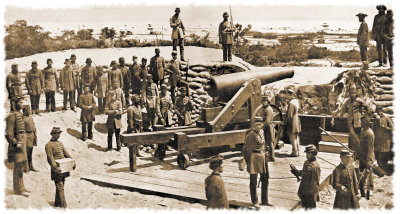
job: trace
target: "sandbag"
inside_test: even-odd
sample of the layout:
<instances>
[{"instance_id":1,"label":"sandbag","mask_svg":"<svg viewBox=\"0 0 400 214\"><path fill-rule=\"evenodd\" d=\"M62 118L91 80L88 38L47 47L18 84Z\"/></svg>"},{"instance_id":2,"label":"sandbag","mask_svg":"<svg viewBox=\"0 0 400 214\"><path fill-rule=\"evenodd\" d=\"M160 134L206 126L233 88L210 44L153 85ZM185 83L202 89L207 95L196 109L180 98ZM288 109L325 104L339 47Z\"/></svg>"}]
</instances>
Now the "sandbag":
<instances>
[{"instance_id":1,"label":"sandbag","mask_svg":"<svg viewBox=\"0 0 400 214\"><path fill-rule=\"evenodd\" d=\"M379 101L390 101L394 100L394 95L386 94L381 94L383 95L378 95L376 99L374 100Z\"/></svg>"},{"instance_id":2,"label":"sandbag","mask_svg":"<svg viewBox=\"0 0 400 214\"><path fill-rule=\"evenodd\" d=\"M375 101L375 103L377 106L386 107L394 105L393 104L393 102L391 101Z\"/></svg>"},{"instance_id":3,"label":"sandbag","mask_svg":"<svg viewBox=\"0 0 400 214\"><path fill-rule=\"evenodd\" d=\"M203 67L193 67L189 69L191 70L198 73L205 71L209 70L208 69Z\"/></svg>"},{"instance_id":4,"label":"sandbag","mask_svg":"<svg viewBox=\"0 0 400 214\"><path fill-rule=\"evenodd\" d=\"M199 99L203 101L204 102L208 100L209 96L207 95L200 95Z\"/></svg>"},{"instance_id":5,"label":"sandbag","mask_svg":"<svg viewBox=\"0 0 400 214\"><path fill-rule=\"evenodd\" d=\"M195 92L200 95L208 95L208 93L203 89L205 88L199 88L198 90L197 88Z\"/></svg>"},{"instance_id":6,"label":"sandbag","mask_svg":"<svg viewBox=\"0 0 400 214\"><path fill-rule=\"evenodd\" d=\"M387 108L383 108L383 112L387 114L394 114L394 110L393 107L385 107Z\"/></svg>"},{"instance_id":7,"label":"sandbag","mask_svg":"<svg viewBox=\"0 0 400 214\"><path fill-rule=\"evenodd\" d=\"M189 85L189 87L196 90L196 89L204 87L203 86L203 85L199 83L195 82L190 82Z\"/></svg>"},{"instance_id":8,"label":"sandbag","mask_svg":"<svg viewBox=\"0 0 400 214\"><path fill-rule=\"evenodd\" d=\"M213 67L209 65L197 64L193 64L195 65L190 65L189 67L190 69L200 67L201 68L210 69Z\"/></svg>"},{"instance_id":9,"label":"sandbag","mask_svg":"<svg viewBox=\"0 0 400 214\"><path fill-rule=\"evenodd\" d=\"M384 76L382 77L377 78L377 82L381 83L382 84L393 84L393 79L389 77Z\"/></svg>"},{"instance_id":10,"label":"sandbag","mask_svg":"<svg viewBox=\"0 0 400 214\"><path fill-rule=\"evenodd\" d=\"M205 71L198 74L198 76L202 78L209 79L211 78L211 74L209 72Z\"/></svg>"},{"instance_id":11,"label":"sandbag","mask_svg":"<svg viewBox=\"0 0 400 214\"><path fill-rule=\"evenodd\" d=\"M195 72L190 70L188 72L188 77L193 77L194 78L198 76L199 75Z\"/></svg>"}]
</instances>

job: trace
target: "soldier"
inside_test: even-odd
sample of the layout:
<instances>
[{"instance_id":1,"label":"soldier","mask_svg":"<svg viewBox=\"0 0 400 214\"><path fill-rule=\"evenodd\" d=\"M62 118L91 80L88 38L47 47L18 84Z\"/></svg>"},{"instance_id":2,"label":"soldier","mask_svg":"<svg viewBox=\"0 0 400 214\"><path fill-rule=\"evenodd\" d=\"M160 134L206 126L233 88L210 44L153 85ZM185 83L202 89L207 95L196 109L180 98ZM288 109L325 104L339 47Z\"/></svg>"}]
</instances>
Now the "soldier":
<instances>
[{"instance_id":1,"label":"soldier","mask_svg":"<svg viewBox=\"0 0 400 214\"><path fill-rule=\"evenodd\" d=\"M147 79L146 95L145 102L147 113L146 122L145 120L144 129L147 131L152 131L154 126L157 124L158 118L162 118L161 117L159 109L160 107L159 92L158 87L156 83L153 83L152 76L151 74L148 74Z\"/></svg>"},{"instance_id":2,"label":"soldier","mask_svg":"<svg viewBox=\"0 0 400 214\"><path fill-rule=\"evenodd\" d=\"M392 136L393 126L392 120L387 116L383 113L382 106L377 106L376 110L377 114L375 118L374 123L375 143L374 141L375 156L377 160L378 165L387 172L388 170L387 163L388 165L389 156L391 149Z\"/></svg>"},{"instance_id":3,"label":"soldier","mask_svg":"<svg viewBox=\"0 0 400 214\"><path fill-rule=\"evenodd\" d=\"M102 67L97 67L96 78L96 93L98 100L98 108L100 113L103 114L104 114L104 108L106 104L107 93L109 89L108 82L108 73L104 71Z\"/></svg>"},{"instance_id":4,"label":"soldier","mask_svg":"<svg viewBox=\"0 0 400 214\"><path fill-rule=\"evenodd\" d=\"M125 99L125 102L128 106L129 102L129 92L130 80L128 72L128 68L125 64L125 59L124 57L120 57L119 59L119 63L118 68L121 72L123 77L123 85L121 85L123 90Z\"/></svg>"},{"instance_id":5,"label":"soldier","mask_svg":"<svg viewBox=\"0 0 400 214\"><path fill-rule=\"evenodd\" d=\"M95 121L94 108L96 107L96 103L94 97L92 93L90 93L90 86L91 85L87 84L84 87L84 94L81 95L79 100L80 102L78 106L82 109L81 114L80 120L82 123L82 135L81 139L84 141L88 140L86 139L88 138L92 140L93 138L92 128L93 126L93 121Z\"/></svg>"},{"instance_id":6,"label":"soldier","mask_svg":"<svg viewBox=\"0 0 400 214\"><path fill-rule=\"evenodd\" d=\"M393 20L393 14L392 10L387 10L386 21L384 29L384 36L388 53L389 63L390 63L390 67L393 68L393 41L394 37Z\"/></svg>"},{"instance_id":7,"label":"soldier","mask_svg":"<svg viewBox=\"0 0 400 214\"><path fill-rule=\"evenodd\" d=\"M147 58L145 57L143 57L141 61L142 61L142 64L140 66L140 92L142 105L144 105L145 101L146 94L147 80L147 75L149 74L147 64Z\"/></svg>"},{"instance_id":8,"label":"soldier","mask_svg":"<svg viewBox=\"0 0 400 214\"><path fill-rule=\"evenodd\" d=\"M24 188L23 175L24 165L27 160L26 141L27 139L25 125L23 118L23 115L21 111L22 105L22 96L15 95L12 100L15 104L15 110L9 114L6 120L6 125L5 136L9 144L8 149L8 161L14 163L13 176L13 188L14 194L21 195L28 197L26 192L30 193Z\"/></svg>"},{"instance_id":9,"label":"soldier","mask_svg":"<svg viewBox=\"0 0 400 214\"><path fill-rule=\"evenodd\" d=\"M223 157L220 155L217 156L212 158L209 167L212 171L211 175L208 176L205 180L205 189L207 201L207 209L229 209L229 204L225 187L224 182L220 175L223 171L223 165L222 167Z\"/></svg>"},{"instance_id":10,"label":"soldier","mask_svg":"<svg viewBox=\"0 0 400 214\"><path fill-rule=\"evenodd\" d=\"M143 127L142 110L140 104L140 97L138 94L134 94L131 99L132 100L132 104L127 110L127 122L128 124L127 133L139 133L143 132Z\"/></svg>"},{"instance_id":11,"label":"soldier","mask_svg":"<svg viewBox=\"0 0 400 214\"><path fill-rule=\"evenodd\" d=\"M360 207L359 204L357 195L358 195L357 177L355 170L353 166L352 154L347 150L342 150L340 154L341 163L334 169L333 174L333 178L332 187L336 190L336 194L333 208L340 209L355 209Z\"/></svg>"},{"instance_id":12,"label":"soldier","mask_svg":"<svg viewBox=\"0 0 400 214\"><path fill-rule=\"evenodd\" d=\"M360 179L360 187L361 196L365 198L365 187L368 178L367 194L367 198L369 198L369 193L373 188L373 176L371 173L373 164L375 163L374 146L374 140L375 136L370 126L370 120L368 116L362 116L362 126L360 142L360 146L357 151L357 155L359 159L359 166L360 172L367 170L363 179Z\"/></svg>"},{"instance_id":13,"label":"soldier","mask_svg":"<svg viewBox=\"0 0 400 214\"><path fill-rule=\"evenodd\" d=\"M121 147L121 143L119 139L120 137L120 130L122 127L121 119L121 115L123 114L122 104L121 102L117 100L115 91L110 91L109 94L111 98L110 102L107 102L105 109L105 114L108 115L107 122L106 122L108 130L108 135L107 139L108 143L108 151L112 149L112 139L114 132L115 134L117 147L117 151L120 151Z\"/></svg>"},{"instance_id":14,"label":"soldier","mask_svg":"<svg viewBox=\"0 0 400 214\"><path fill-rule=\"evenodd\" d=\"M253 204L256 208L259 208L259 205L257 193L257 180L258 174L260 174L261 190L261 201L263 205L272 206L268 201L268 194L269 176L268 163L266 160L265 145L263 129L264 122L261 117L256 117L255 122L251 130L247 135L245 139L245 143L242 149L242 153L247 164L247 171L250 175L250 188L251 200Z\"/></svg>"},{"instance_id":15,"label":"soldier","mask_svg":"<svg viewBox=\"0 0 400 214\"><path fill-rule=\"evenodd\" d=\"M233 24L228 22L228 18L229 16L227 12L224 12L223 14L223 18L224 20L220 23L218 31L219 39L219 43L222 44L223 50L223 60L224 62L228 61L232 61L232 54L231 50L233 42L233 34L234 30L232 25Z\"/></svg>"},{"instance_id":16,"label":"soldier","mask_svg":"<svg viewBox=\"0 0 400 214\"><path fill-rule=\"evenodd\" d=\"M166 67L164 58L160 56L160 50L159 48L155 48L155 56L152 57L150 61L150 73L152 74L153 78L153 82L157 84L159 86L163 83L164 79L164 73L165 67Z\"/></svg>"},{"instance_id":17,"label":"soldier","mask_svg":"<svg viewBox=\"0 0 400 214\"><path fill-rule=\"evenodd\" d=\"M171 35L173 46L173 50L175 51L177 50L176 46L179 45L180 49L180 52L181 60L184 61L184 43L185 29L183 24L182 21L179 16L180 12L180 8L176 8L175 10L175 14L170 18L170 26L172 29L172 37Z\"/></svg>"},{"instance_id":18,"label":"soldier","mask_svg":"<svg viewBox=\"0 0 400 214\"><path fill-rule=\"evenodd\" d=\"M111 69L109 72L108 77L109 85L111 85L112 86L114 81L118 81L120 87L123 88L124 85L123 84L124 82L123 75L120 69L118 69L117 64L115 60L113 60L110 65Z\"/></svg>"},{"instance_id":19,"label":"soldier","mask_svg":"<svg viewBox=\"0 0 400 214\"><path fill-rule=\"evenodd\" d=\"M41 70L37 68L38 65L36 60L35 60L33 61L32 62L32 69L27 73L25 82L28 92L29 96L30 94L30 98L32 109L32 113L37 114L39 114L39 106L40 96L42 92L44 85L44 80L43 75Z\"/></svg>"},{"instance_id":20,"label":"soldier","mask_svg":"<svg viewBox=\"0 0 400 214\"><path fill-rule=\"evenodd\" d=\"M141 84L141 80L140 75L141 69L139 65L137 63L137 57L135 56L132 57L133 62L132 64L129 68L130 86L132 91L132 94L140 94Z\"/></svg>"},{"instance_id":21,"label":"soldier","mask_svg":"<svg viewBox=\"0 0 400 214\"><path fill-rule=\"evenodd\" d=\"M26 134L27 138L26 143L27 157L27 161L25 167L27 171L33 171L37 172L37 171L33 166L32 159L33 147L38 145L37 144L37 138L36 127L32 116L31 115L30 105L24 105L23 108L23 119L25 123Z\"/></svg>"},{"instance_id":22,"label":"soldier","mask_svg":"<svg viewBox=\"0 0 400 214\"><path fill-rule=\"evenodd\" d=\"M123 108L127 107L126 106L124 92L120 87L119 85L119 81L113 81L112 88L112 89L116 94L116 99L121 102ZM110 99L107 99L107 103L108 101Z\"/></svg>"},{"instance_id":23,"label":"soldier","mask_svg":"<svg viewBox=\"0 0 400 214\"><path fill-rule=\"evenodd\" d=\"M169 73L170 90L173 103L174 101L175 103L175 90L177 86L180 86L181 75L180 70L181 70L181 66L179 61L177 61L177 53L176 51L172 51L172 59L168 65L166 72Z\"/></svg>"},{"instance_id":24,"label":"soldier","mask_svg":"<svg viewBox=\"0 0 400 214\"><path fill-rule=\"evenodd\" d=\"M170 94L167 90L167 85L163 84L161 85L160 104L160 110L161 118L160 120L162 124L163 125L168 127L172 125L172 115L170 111L172 108L173 110L173 103Z\"/></svg>"},{"instance_id":25,"label":"soldier","mask_svg":"<svg viewBox=\"0 0 400 214\"><path fill-rule=\"evenodd\" d=\"M299 134L301 131L301 125L299 115L300 102L294 95L294 90L291 88L289 88L288 91L291 95L291 99L288 104L287 108L286 121L286 127L287 133L289 137L289 140L292 146L292 152L290 156L294 157L298 157L299 155L299 147L300 143Z\"/></svg>"},{"instance_id":26,"label":"soldier","mask_svg":"<svg viewBox=\"0 0 400 214\"><path fill-rule=\"evenodd\" d=\"M81 70L81 75L80 84L81 88L82 86L85 87L85 85L89 85L90 89L90 93L93 93L95 87L95 83L96 69L95 67L90 64L92 64L92 60L91 58L87 58L85 62L86 64ZM78 101L80 97L80 94L78 94L79 98L78 97Z\"/></svg>"},{"instance_id":27,"label":"soldier","mask_svg":"<svg viewBox=\"0 0 400 214\"><path fill-rule=\"evenodd\" d=\"M75 89L75 78L71 64L71 63L70 59L66 59L64 63L65 67L61 69L60 76L60 82L61 88L63 91L63 110L66 110L67 102L68 97L69 99L71 111L72 110L76 112L75 107L74 93Z\"/></svg>"},{"instance_id":28,"label":"soldier","mask_svg":"<svg viewBox=\"0 0 400 214\"><path fill-rule=\"evenodd\" d=\"M10 110L13 111L14 111L15 107L15 103L12 101L14 96L22 96L21 78L18 72L18 64L13 63L11 66L11 73L7 75L6 80L6 85L9 96L8 97L10 101Z\"/></svg>"},{"instance_id":29,"label":"soldier","mask_svg":"<svg viewBox=\"0 0 400 214\"><path fill-rule=\"evenodd\" d=\"M369 36L368 25L365 20L365 18L367 15L368 14L360 13L355 16L358 16L359 20L359 22L361 22L358 33L357 38L357 43L360 47L360 51L361 59L363 62L367 62L368 60L368 53L367 49L369 45Z\"/></svg>"},{"instance_id":30,"label":"soldier","mask_svg":"<svg viewBox=\"0 0 400 214\"><path fill-rule=\"evenodd\" d=\"M177 114L178 118L178 123L180 126L184 126L192 124L191 119L190 111L192 111L193 107L192 101L191 101L189 96L187 96L187 91L186 87L181 87L181 91L180 95L177 98L174 105L175 107L175 113Z\"/></svg>"},{"instance_id":31,"label":"soldier","mask_svg":"<svg viewBox=\"0 0 400 214\"><path fill-rule=\"evenodd\" d=\"M51 168L51 180L54 180L56 188L55 200L54 205L55 207L66 208L67 205L64 193L65 179L70 176L69 172L62 173L59 167L56 162L56 160L67 158L72 158L65 148L62 142L58 141L62 131L61 131L59 127L53 127L50 134L52 136L50 141L45 145L45 150L47 155L47 159L49 164ZM76 165L72 168L75 169Z\"/></svg>"},{"instance_id":32,"label":"soldier","mask_svg":"<svg viewBox=\"0 0 400 214\"><path fill-rule=\"evenodd\" d=\"M82 93L83 88L82 90L81 75L81 69L78 63L76 63L76 58L77 60L76 54L72 53L70 57L71 63L71 67L73 71L74 77L74 83L75 87L73 91L73 98L75 103L79 103L79 98ZM77 100L75 101L75 96Z\"/></svg>"},{"instance_id":33,"label":"soldier","mask_svg":"<svg viewBox=\"0 0 400 214\"><path fill-rule=\"evenodd\" d=\"M263 109L264 129L264 135L266 144L268 147L268 152L269 160L274 161L275 161L274 149L275 131L275 127L273 123L274 112L270 104L270 101L267 96L263 96Z\"/></svg>"},{"instance_id":34,"label":"soldier","mask_svg":"<svg viewBox=\"0 0 400 214\"><path fill-rule=\"evenodd\" d=\"M55 92L58 91L59 83L57 76L57 72L55 68L52 67L53 62L52 59L47 59L47 65L48 66L43 69L44 79L44 87L46 99L46 112L50 111L55 112L56 107L55 102Z\"/></svg>"},{"instance_id":35,"label":"soldier","mask_svg":"<svg viewBox=\"0 0 400 214\"><path fill-rule=\"evenodd\" d=\"M385 16L386 6L382 5L377 5L376 8L379 12L378 13L374 18L373 26L372 31L372 36L375 41L376 41L378 56L379 66L381 66L387 62L386 59L387 58L386 53L386 49L384 35L384 28L386 20L386 14Z\"/></svg>"},{"instance_id":36,"label":"soldier","mask_svg":"<svg viewBox=\"0 0 400 214\"><path fill-rule=\"evenodd\" d=\"M319 201L319 188L320 174L321 172L319 164L316 160L316 156L318 152L314 145L307 145L305 151L307 160L304 162L302 170L300 172L301 176L301 180L298 192L298 196L300 197L302 203L302 207L306 209L316 208L316 202Z\"/></svg>"}]
</instances>

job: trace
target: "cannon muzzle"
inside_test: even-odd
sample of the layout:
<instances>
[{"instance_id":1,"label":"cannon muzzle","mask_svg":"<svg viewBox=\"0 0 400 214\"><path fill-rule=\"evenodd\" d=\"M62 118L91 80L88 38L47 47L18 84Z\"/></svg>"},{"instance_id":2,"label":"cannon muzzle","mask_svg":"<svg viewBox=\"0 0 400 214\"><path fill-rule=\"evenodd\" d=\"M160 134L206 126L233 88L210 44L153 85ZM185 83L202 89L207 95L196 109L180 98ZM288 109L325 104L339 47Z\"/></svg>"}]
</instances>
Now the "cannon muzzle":
<instances>
[{"instance_id":1,"label":"cannon muzzle","mask_svg":"<svg viewBox=\"0 0 400 214\"><path fill-rule=\"evenodd\" d=\"M261 81L261 85L263 85L281 80L288 78L292 78L294 75L294 70L289 68L258 68L250 71L228 74L219 76L215 76L211 78L205 89L206 89L209 94L214 97L232 97L241 87L247 80L252 79L257 79Z\"/></svg>"}]
</instances>

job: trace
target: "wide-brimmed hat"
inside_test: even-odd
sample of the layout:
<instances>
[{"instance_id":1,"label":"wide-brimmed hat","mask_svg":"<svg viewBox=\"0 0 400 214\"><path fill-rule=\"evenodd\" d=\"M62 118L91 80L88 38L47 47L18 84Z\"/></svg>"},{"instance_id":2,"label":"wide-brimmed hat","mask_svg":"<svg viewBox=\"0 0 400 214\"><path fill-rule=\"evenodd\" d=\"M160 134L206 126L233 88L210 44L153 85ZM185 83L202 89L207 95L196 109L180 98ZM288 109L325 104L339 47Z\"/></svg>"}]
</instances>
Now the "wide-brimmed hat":
<instances>
[{"instance_id":1,"label":"wide-brimmed hat","mask_svg":"<svg viewBox=\"0 0 400 214\"><path fill-rule=\"evenodd\" d=\"M378 10L382 9L386 10L387 9L385 5L377 5L376 8Z\"/></svg>"},{"instance_id":2,"label":"wide-brimmed hat","mask_svg":"<svg viewBox=\"0 0 400 214\"><path fill-rule=\"evenodd\" d=\"M180 8L178 7L176 7L175 10L175 12L180 12Z\"/></svg>"},{"instance_id":3,"label":"wide-brimmed hat","mask_svg":"<svg viewBox=\"0 0 400 214\"><path fill-rule=\"evenodd\" d=\"M61 127L53 127L50 134L53 135L51 134L60 133L63 131L59 128Z\"/></svg>"},{"instance_id":4,"label":"wide-brimmed hat","mask_svg":"<svg viewBox=\"0 0 400 214\"><path fill-rule=\"evenodd\" d=\"M92 59L91 58L87 58L85 62L88 63L88 62L92 62Z\"/></svg>"},{"instance_id":5,"label":"wide-brimmed hat","mask_svg":"<svg viewBox=\"0 0 400 214\"><path fill-rule=\"evenodd\" d=\"M223 159L224 158L220 155L216 155L218 156L213 156L211 159L210 163L209 168L213 170L217 169L218 167L222 165Z\"/></svg>"},{"instance_id":6,"label":"wide-brimmed hat","mask_svg":"<svg viewBox=\"0 0 400 214\"><path fill-rule=\"evenodd\" d=\"M368 15L363 13L359 13L355 16L364 17L368 16Z\"/></svg>"},{"instance_id":7,"label":"wide-brimmed hat","mask_svg":"<svg viewBox=\"0 0 400 214\"><path fill-rule=\"evenodd\" d=\"M223 17L229 17L229 14L226 12L224 12L223 15Z\"/></svg>"}]
</instances>

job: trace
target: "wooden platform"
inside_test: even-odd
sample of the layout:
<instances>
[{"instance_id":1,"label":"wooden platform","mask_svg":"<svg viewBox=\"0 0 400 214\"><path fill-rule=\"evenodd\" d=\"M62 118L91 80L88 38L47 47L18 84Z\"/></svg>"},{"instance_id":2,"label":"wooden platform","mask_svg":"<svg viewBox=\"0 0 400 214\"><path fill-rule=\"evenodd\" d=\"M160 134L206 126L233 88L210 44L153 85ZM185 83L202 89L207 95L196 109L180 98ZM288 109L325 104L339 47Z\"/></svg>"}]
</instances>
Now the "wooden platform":
<instances>
[{"instance_id":1,"label":"wooden platform","mask_svg":"<svg viewBox=\"0 0 400 214\"><path fill-rule=\"evenodd\" d=\"M167 156L163 162L142 151L144 157L138 158L138 170L133 173L129 171L129 165L126 163L122 163L111 166L107 171L89 175L82 177L82 179L90 181L96 184L135 191L167 197L172 197L184 200L205 204L206 199L205 194L204 180L211 172L206 161L191 159L195 164L184 171L177 166L176 159L178 152L174 151L172 152L167 152ZM297 192L299 184L296 178L290 172L289 163L293 164L300 170L305 159L304 146L301 147L301 156L296 158L287 156L291 153L291 145L286 144L280 151L276 150L276 162L269 162L269 170L270 174L269 187L269 201L275 207L292 210L300 206ZM220 153L225 156L224 165L224 171L222 175L227 191L228 197L231 207L245 207L252 208L249 191L249 175L246 170L239 171L237 161L242 158L241 153L238 151ZM325 187L329 182L329 177L333 171L334 166L318 159L321 169L321 188ZM340 164L339 155L331 153L326 153L320 152L318 155L335 164ZM261 209L269 209L271 208L262 206ZM259 199L260 201L260 189L258 188Z\"/></svg>"}]
</instances>

